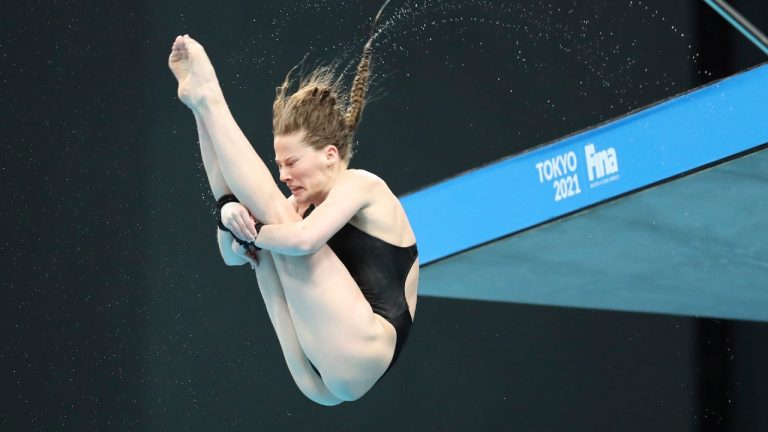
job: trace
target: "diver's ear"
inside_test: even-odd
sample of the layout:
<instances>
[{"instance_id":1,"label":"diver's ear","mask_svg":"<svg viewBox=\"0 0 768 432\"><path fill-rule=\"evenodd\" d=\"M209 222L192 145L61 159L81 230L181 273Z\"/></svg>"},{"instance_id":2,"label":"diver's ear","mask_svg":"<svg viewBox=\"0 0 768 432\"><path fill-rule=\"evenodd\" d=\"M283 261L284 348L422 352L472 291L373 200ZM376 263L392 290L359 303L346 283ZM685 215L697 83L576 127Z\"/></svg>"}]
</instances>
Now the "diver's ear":
<instances>
[{"instance_id":1,"label":"diver's ear","mask_svg":"<svg viewBox=\"0 0 768 432\"><path fill-rule=\"evenodd\" d=\"M329 145L325 147L324 153L325 159L326 157L327 166L330 166L338 160L339 160L339 155L338 148L333 145Z\"/></svg>"}]
</instances>

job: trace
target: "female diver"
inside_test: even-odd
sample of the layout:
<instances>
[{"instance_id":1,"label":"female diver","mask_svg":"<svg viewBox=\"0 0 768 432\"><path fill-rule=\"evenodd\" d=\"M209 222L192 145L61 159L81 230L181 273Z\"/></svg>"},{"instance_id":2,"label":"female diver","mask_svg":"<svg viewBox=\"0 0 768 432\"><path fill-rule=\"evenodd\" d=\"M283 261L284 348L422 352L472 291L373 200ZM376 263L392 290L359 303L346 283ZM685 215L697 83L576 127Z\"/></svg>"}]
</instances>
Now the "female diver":
<instances>
[{"instance_id":1,"label":"female diver","mask_svg":"<svg viewBox=\"0 0 768 432\"><path fill-rule=\"evenodd\" d=\"M354 133L360 119L369 77L372 40L367 43L348 98L343 96L339 81L328 68L320 68L299 82L298 89L290 95L290 72L278 90L273 105L274 150L281 180L292 192L286 200L263 162L246 139L229 111L212 65L202 46L187 35L175 39L168 64L178 81L178 97L195 115L203 162L213 194L218 199L221 216L217 235L220 252L227 265L251 264L288 367L298 387L310 399L325 406L358 399L376 383L397 359L414 318L418 280L418 261L414 234L401 204L383 180L369 172L348 168L353 151Z\"/></svg>"}]
</instances>

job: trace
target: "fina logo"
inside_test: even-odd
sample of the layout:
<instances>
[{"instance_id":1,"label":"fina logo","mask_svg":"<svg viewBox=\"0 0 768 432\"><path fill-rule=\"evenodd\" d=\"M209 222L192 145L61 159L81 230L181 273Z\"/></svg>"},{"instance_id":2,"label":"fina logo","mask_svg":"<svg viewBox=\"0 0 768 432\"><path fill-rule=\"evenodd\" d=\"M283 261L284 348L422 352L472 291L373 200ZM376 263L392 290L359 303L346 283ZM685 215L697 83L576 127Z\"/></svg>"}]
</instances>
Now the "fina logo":
<instances>
[{"instance_id":1,"label":"fina logo","mask_svg":"<svg viewBox=\"0 0 768 432\"><path fill-rule=\"evenodd\" d=\"M590 183L590 187L595 187L619 179L619 173L618 160L616 150L612 147L600 151L596 151L594 143L589 143L584 147L587 166L588 175Z\"/></svg>"}]
</instances>

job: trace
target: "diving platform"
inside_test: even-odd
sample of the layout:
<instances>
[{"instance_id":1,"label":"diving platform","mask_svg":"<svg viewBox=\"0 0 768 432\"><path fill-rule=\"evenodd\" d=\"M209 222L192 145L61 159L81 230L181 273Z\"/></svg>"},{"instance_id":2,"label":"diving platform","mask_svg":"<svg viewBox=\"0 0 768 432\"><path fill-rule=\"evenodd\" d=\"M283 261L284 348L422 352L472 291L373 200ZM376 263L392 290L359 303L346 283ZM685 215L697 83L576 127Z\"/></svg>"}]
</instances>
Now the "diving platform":
<instances>
[{"instance_id":1,"label":"diving platform","mask_svg":"<svg viewBox=\"0 0 768 432\"><path fill-rule=\"evenodd\" d=\"M746 320L768 321L768 114L768 63L548 144L465 173L401 197L418 239L422 266L420 294L428 296Z\"/></svg>"}]
</instances>

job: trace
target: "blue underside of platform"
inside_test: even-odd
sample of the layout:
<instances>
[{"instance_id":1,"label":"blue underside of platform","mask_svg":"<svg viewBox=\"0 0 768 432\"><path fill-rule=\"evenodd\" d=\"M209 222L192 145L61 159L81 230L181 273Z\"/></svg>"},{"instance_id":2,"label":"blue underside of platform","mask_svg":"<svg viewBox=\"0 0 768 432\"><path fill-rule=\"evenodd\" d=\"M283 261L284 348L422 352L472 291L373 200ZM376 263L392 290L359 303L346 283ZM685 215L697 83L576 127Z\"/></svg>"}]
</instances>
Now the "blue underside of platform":
<instances>
[{"instance_id":1,"label":"blue underside of platform","mask_svg":"<svg viewBox=\"0 0 768 432\"><path fill-rule=\"evenodd\" d=\"M764 65L589 130L465 174L402 198L417 235L423 265L420 293L431 296L768 321L768 161L768 152L755 150L768 143L768 119L764 108L768 95L768 65ZM713 167L680 178L707 165ZM721 164L717 161L748 154Z\"/></svg>"}]
</instances>

